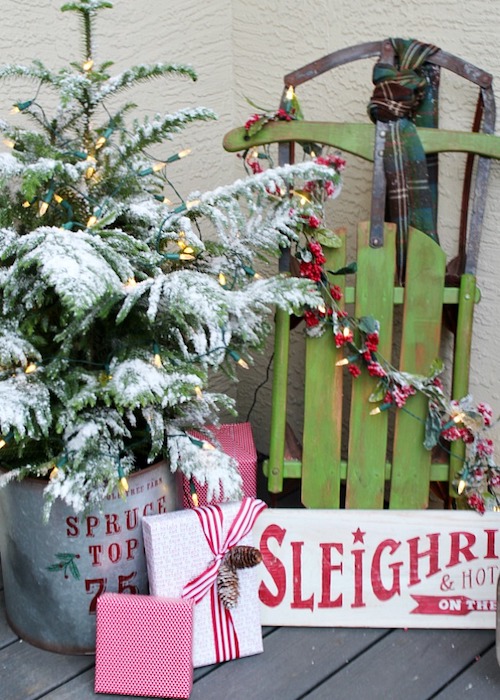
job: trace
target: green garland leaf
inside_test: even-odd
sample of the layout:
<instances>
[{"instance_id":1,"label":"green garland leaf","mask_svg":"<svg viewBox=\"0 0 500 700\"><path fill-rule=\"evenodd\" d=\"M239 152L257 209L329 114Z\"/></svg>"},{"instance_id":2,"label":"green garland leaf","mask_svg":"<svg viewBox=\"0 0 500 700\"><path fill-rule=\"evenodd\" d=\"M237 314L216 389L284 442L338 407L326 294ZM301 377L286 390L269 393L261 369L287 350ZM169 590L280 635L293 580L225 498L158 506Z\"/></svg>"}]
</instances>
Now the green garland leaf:
<instances>
[{"instance_id":1,"label":"green garland leaf","mask_svg":"<svg viewBox=\"0 0 500 700\"><path fill-rule=\"evenodd\" d=\"M318 228L315 232L315 238L322 246L330 248L340 248L342 245L342 241L340 237L329 229Z\"/></svg>"},{"instance_id":2,"label":"green garland leaf","mask_svg":"<svg viewBox=\"0 0 500 700\"><path fill-rule=\"evenodd\" d=\"M425 426L425 436L423 444L427 450L431 450L438 443L442 428L441 418L440 413L433 409L430 404Z\"/></svg>"}]
</instances>

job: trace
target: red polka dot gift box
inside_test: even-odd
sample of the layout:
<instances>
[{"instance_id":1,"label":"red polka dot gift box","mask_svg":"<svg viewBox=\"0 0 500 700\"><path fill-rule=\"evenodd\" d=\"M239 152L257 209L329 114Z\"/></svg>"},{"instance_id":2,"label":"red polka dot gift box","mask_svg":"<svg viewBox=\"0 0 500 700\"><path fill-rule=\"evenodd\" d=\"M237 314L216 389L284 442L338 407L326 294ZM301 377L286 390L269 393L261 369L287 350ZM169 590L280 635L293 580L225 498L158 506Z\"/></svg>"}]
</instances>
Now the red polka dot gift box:
<instances>
[{"instance_id":1,"label":"red polka dot gift box","mask_svg":"<svg viewBox=\"0 0 500 700\"><path fill-rule=\"evenodd\" d=\"M189 698L193 683L193 663L192 654L193 632L193 602L188 599L173 599L142 595L130 595L114 593L104 593L97 599L96 629L95 692L133 696Z\"/></svg>"},{"instance_id":2,"label":"red polka dot gift box","mask_svg":"<svg viewBox=\"0 0 500 700\"><path fill-rule=\"evenodd\" d=\"M219 426L208 426L208 434L202 434L195 431L191 432L192 437L209 442L237 461L239 472L242 478L242 486L243 496L255 498L257 487L257 455L250 423L223 424ZM207 495L208 490L206 484L200 485L195 478L191 482L183 476L183 508L191 508L197 505L202 506L224 501L224 495L222 491L218 497L208 502ZM197 502L193 502L193 495Z\"/></svg>"}]
</instances>

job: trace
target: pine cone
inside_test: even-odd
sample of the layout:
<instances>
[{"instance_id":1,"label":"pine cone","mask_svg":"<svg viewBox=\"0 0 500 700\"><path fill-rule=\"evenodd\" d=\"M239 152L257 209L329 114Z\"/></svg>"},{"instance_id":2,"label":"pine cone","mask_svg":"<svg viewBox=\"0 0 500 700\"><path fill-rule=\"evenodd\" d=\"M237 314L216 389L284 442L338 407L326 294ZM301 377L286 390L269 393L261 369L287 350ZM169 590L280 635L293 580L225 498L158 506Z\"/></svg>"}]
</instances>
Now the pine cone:
<instances>
[{"instance_id":1,"label":"pine cone","mask_svg":"<svg viewBox=\"0 0 500 700\"><path fill-rule=\"evenodd\" d=\"M64 203L70 207L68 211L68 219L71 213L72 221L86 223L91 213L87 198L72 188L67 187L63 187L58 189L59 196L62 197ZM64 206L62 203L60 206Z\"/></svg>"},{"instance_id":2,"label":"pine cone","mask_svg":"<svg viewBox=\"0 0 500 700\"><path fill-rule=\"evenodd\" d=\"M237 604L239 596L239 580L237 571L235 570L223 560L220 566L217 577L217 589L219 597L223 605L228 609L233 609Z\"/></svg>"},{"instance_id":3,"label":"pine cone","mask_svg":"<svg viewBox=\"0 0 500 700\"><path fill-rule=\"evenodd\" d=\"M226 554L223 561L234 570L253 567L259 564L262 560L262 555L258 549L247 545L238 545L231 548Z\"/></svg>"}]
</instances>

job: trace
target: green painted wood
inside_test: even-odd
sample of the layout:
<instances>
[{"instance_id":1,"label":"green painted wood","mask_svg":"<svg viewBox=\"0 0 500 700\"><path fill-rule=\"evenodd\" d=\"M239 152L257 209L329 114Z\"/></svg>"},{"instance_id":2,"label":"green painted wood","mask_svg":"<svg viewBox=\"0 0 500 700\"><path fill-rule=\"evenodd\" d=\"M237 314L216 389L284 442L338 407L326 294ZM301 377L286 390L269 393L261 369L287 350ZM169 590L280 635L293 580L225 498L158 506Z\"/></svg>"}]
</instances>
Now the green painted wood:
<instances>
[{"instance_id":1,"label":"green painted wood","mask_svg":"<svg viewBox=\"0 0 500 700\"><path fill-rule=\"evenodd\" d=\"M440 462L431 464L430 477L430 481L437 482L448 482L449 476L449 467L447 463ZM285 460L283 475L285 479L301 479L302 475L302 462L297 460ZM347 478L347 460L340 460L340 478L345 481ZM385 481L390 481L392 470L392 463L386 462L384 467ZM267 477L269 466L269 460L263 461L263 473Z\"/></svg>"},{"instance_id":2,"label":"green painted wood","mask_svg":"<svg viewBox=\"0 0 500 700\"><path fill-rule=\"evenodd\" d=\"M306 141L323 143L373 162L375 128L373 124L335 123L300 121L284 122L278 121L270 123L249 139L246 138L246 131L242 126L225 134L223 145L226 150L232 152L245 150L249 148L276 142ZM426 153L447 152L469 152L493 158L500 159L500 137L489 134L425 128L418 128L418 133L424 149Z\"/></svg>"},{"instance_id":3,"label":"green painted wood","mask_svg":"<svg viewBox=\"0 0 500 700\"><path fill-rule=\"evenodd\" d=\"M302 462L297 460L283 460L283 479L300 479L302 475ZM264 475L268 478L270 471L269 458L263 462L262 466Z\"/></svg>"},{"instance_id":4,"label":"green painted wood","mask_svg":"<svg viewBox=\"0 0 500 700\"><path fill-rule=\"evenodd\" d=\"M463 274L461 278L459 307L458 312L456 338L455 342L452 389L452 398L458 400L468 394L473 324L473 319L476 291L476 280L473 274ZM451 496L457 495L452 483L456 475L462 468L465 456L465 445L461 440L450 444L449 488Z\"/></svg>"},{"instance_id":5,"label":"green painted wood","mask_svg":"<svg viewBox=\"0 0 500 700\"><path fill-rule=\"evenodd\" d=\"M449 468L447 463L431 463L430 480L434 482L448 482L449 476ZM297 460L284 460L284 466L283 475L285 479L301 479L302 475L302 462ZM340 460L340 474L341 480L347 480L347 460ZM390 462L386 462L384 467L385 481L389 481L391 477L392 465ZM263 473L267 478L269 471L269 460L263 461Z\"/></svg>"},{"instance_id":6,"label":"green painted wood","mask_svg":"<svg viewBox=\"0 0 500 700\"><path fill-rule=\"evenodd\" d=\"M403 309L403 330L400 361L400 369L413 373L427 374L431 364L439 355L442 313L442 305L446 260L445 252L427 235L415 229L410 228L405 286L405 303ZM396 411L390 502L390 508L425 508L428 502L431 456L431 452L423 449L424 425L428 410L426 397L420 394L410 398L404 410L400 409Z\"/></svg>"},{"instance_id":7,"label":"green painted wood","mask_svg":"<svg viewBox=\"0 0 500 700\"><path fill-rule=\"evenodd\" d=\"M386 461L388 416L386 411L376 417L370 416L371 405L369 399L378 382L366 372L362 372L361 376L352 381L346 495L346 508L376 509L383 508L384 502L385 470ZM390 358L392 349L393 305L396 251L396 224L386 224L384 228L384 245L379 248L370 247L369 240L370 226L369 221L359 224L358 234L355 317L359 318L366 316L372 316L380 322L381 328L379 350L383 357Z\"/></svg>"},{"instance_id":8,"label":"green painted wood","mask_svg":"<svg viewBox=\"0 0 500 700\"><path fill-rule=\"evenodd\" d=\"M343 376L342 367L336 367L335 362L343 356L336 348L331 333L327 332L318 338L306 338L306 357L304 403L304 419L302 469L302 501L305 506L311 508L338 508L340 504L340 467L341 451ZM340 249L324 248L326 260L325 269L337 269L345 265L346 259L345 242ZM330 281L343 289L345 285L345 277L337 276ZM341 238L345 239L345 230L336 231Z\"/></svg>"},{"instance_id":9,"label":"green painted wood","mask_svg":"<svg viewBox=\"0 0 500 700\"><path fill-rule=\"evenodd\" d=\"M450 304L459 304L460 291L458 287L445 287L443 290L443 303ZM404 293L405 291L403 287L393 287L394 296L393 303L399 305L404 303ZM345 301L347 304L355 302L355 287L348 286L345 290ZM474 299L477 304L480 301L481 297L480 289L476 286Z\"/></svg>"},{"instance_id":10,"label":"green painted wood","mask_svg":"<svg viewBox=\"0 0 500 700\"><path fill-rule=\"evenodd\" d=\"M290 334L290 320L288 314L281 309L277 309L275 319L275 338L274 347L272 403L269 465L268 488L271 493L278 493L282 491L283 485L283 466L284 460L287 402L288 370Z\"/></svg>"}]
</instances>

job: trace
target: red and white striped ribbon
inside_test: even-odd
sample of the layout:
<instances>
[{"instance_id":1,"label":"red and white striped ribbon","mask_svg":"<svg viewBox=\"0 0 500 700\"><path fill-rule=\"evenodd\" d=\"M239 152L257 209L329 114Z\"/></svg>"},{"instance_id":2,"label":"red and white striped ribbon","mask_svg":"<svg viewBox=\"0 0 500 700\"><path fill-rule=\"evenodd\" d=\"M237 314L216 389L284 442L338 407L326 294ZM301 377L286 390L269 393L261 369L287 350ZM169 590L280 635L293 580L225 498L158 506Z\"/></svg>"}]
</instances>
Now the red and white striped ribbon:
<instances>
[{"instance_id":1,"label":"red and white striped ribbon","mask_svg":"<svg viewBox=\"0 0 500 700\"><path fill-rule=\"evenodd\" d=\"M200 507L193 510L199 519L204 534L208 544L214 556L213 560L206 570L186 584L183 589L182 598L192 598L197 604L210 590L212 619L217 662L225 661L239 656L239 646L236 632L230 611L223 606L217 594L216 585L217 574L222 560L229 549L235 545L250 532L258 516L267 506L260 500L247 497L243 499L240 508L233 521L224 542L222 544L223 522L223 511L218 505Z\"/></svg>"}]
</instances>

